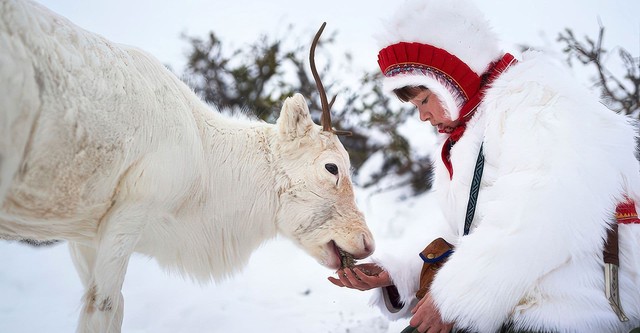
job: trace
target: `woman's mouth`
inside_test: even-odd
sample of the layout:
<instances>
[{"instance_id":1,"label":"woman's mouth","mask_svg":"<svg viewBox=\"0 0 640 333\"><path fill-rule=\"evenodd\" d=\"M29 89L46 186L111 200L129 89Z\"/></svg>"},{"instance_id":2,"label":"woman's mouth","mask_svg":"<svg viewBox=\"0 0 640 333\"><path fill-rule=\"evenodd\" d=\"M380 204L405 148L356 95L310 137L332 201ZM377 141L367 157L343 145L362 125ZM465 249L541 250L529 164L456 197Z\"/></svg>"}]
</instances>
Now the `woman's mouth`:
<instances>
[{"instance_id":1,"label":"woman's mouth","mask_svg":"<svg viewBox=\"0 0 640 333\"><path fill-rule=\"evenodd\" d=\"M443 133L448 134L452 133L454 129L453 127L447 126L441 123L442 124L437 124L436 126L439 133Z\"/></svg>"}]
</instances>

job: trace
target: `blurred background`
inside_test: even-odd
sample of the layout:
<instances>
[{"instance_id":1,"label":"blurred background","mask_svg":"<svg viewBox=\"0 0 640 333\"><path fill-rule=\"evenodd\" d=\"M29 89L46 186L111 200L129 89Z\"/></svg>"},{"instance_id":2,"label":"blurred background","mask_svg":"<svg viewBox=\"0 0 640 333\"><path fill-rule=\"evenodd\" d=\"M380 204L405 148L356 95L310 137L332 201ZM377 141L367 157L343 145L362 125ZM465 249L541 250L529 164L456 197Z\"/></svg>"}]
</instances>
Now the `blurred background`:
<instances>
[{"instance_id":1,"label":"blurred background","mask_svg":"<svg viewBox=\"0 0 640 333\"><path fill-rule=\"evenodd\" d=\"M399 187L409 186L416 195L430 188L430 164L424 136L404 133L406 128L421 127L412 111L380 92L375 34L381 29L381 20L397 10L401 3L377 0L364 2L330 0L314 3L289 0L275 0L268 3L247 0L225 1L190 0L186 1L105 1L39 0L42 4L68 18L79 26L117 42L137 46L153 54L208 102L224 110L242 110L272 123L277 118L282 100L296 92L306 95L316 119L319 119L319 102L307 59L311 40L323 21L328 23L317 52L316 60L329 96L338 95L333 111L335 128L353 131L354 136L341 138L350 153L357 183L362 186ZM600 0L547 0L505 3L497 0L476 1L502 40L504 49L515 54L530 48L549 52L572 67L576 75L576 84L589 85L614 112L634 113L639 106L640 2L631 0L612 1ZM383 157L379 172L360 177L360 166L378 151ZM392 184L381 183L386 176L406 176Z\"/></svg>"},{"instance_id":2,"label":"blurred background","mask_svg":"<svg viewBox=\"0 0 640 333\"><path fill-rule=\"evenodd\" d=\"M414 110L382 93L376 59L379 47L374 36L380 28L380 20L395 11L401 2L373 0L365 1L326 0L315 3L288 0L256 1L241 0L227 1L41 0L37 1L83 28L119 43L133 45L151 53L221 113L242 112L271 123L277 119L283 99L299 91L307 98L315 120L319 123L319 100L308 62L310 42L322 22L328 22L315 58L329 96L338 96L332 110L334 128L353 131L354 135L341 138L350 155L359 203L378 242L378 252L399 251L407 237L428 228L428 221L440 218L429 194L435 135L430 125L420 123ZM273 332L399 332L407 322L390 322L367 304L370 294L333 287L325 278L333 273L314 262L286 240L277 239L262 246L242 273L228 281L203 286L163 272L149 258L133 257L123 290L126 302L124 332L239 332L247 329ZM570 67L578 84L588 86L611 110L638 118L640 99L640 2L633 0L547 0L512 2L487 0L476 1L502 39L504 50L517 54L526 49L545 50ZM0 332L74 332L83 290L63 243L44 248L0 241Z\"/></svg>"}]
</instances>

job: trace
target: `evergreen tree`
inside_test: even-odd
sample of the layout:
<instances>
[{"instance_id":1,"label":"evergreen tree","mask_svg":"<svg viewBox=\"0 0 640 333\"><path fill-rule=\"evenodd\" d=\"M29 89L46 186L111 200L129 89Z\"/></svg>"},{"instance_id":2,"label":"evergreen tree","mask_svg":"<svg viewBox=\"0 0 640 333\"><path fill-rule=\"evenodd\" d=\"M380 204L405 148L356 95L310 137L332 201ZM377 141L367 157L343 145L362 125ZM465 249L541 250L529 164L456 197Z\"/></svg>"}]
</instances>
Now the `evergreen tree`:
<instances>
[{"instance_id":1,"label":"evergreen tree","mask_svg":"<svg viewBox=\"0 0 640 333\"><path fill-rule=\"evenodd\" d=\"M584 66L592 66L596 71L596 75L593 79L594 84L600 91L601 98L604 104L614 111L640 118L640 58L634 57L622 47L618 48L618 55L623 65L625 73L620 77L610 70L605 60L610 51L604 48L603 44L605 27L600 26L598 37L594 40L588 36L584 36L584 41L578 40L571 29L567 29L558 35L558 41L565 45L563 52L567 55L567 62L571 67L575 59Z\"/></svg>"},{"instance_id":2,"label":"evergreen tree","mask_svg":"<svg viewBox=\"0 0 640 333\"><path fill-rule=\"evenodd\" d=\"M301 93L306 97L314 120L319 123L321 109L317 90L307 62L309 44L296 43L299 47L289 50L283 50L286 40L272 40L263 35L254 43L243 49L225 50L222 41L211 31L205 40L195 37L185 37L191 46L184 76L194 90L206 101L217 106L223 113L227 110L244 110L252 113L258 118L271 122L275 121L283 100L295 93ZM350 156L356 183L359 169L368 158L378 151L384 158L380 170L360 185L365 187L379 184L380 180L390 175L398 175L400 180L385 186L382 190L410 185L416 194L431 188L431 164L428 156L417 156L413 153L408 140L398 132L398 126L416 113L409 107L393 111L388 100L376 82L380 82L379 74L363 73L358 89L324 82L328 94L339 94L343 102L340 108L332 108L332 123L334 128L352 132L351 136L339 136ZM333 59L329 59L325 68L321 69L321 76L326 76L333 69ZM317 49L334 42L334 35L321 39ZM350 57L345 55L345 62L351 62Z\"/></svg>"},{"instance_id":3,"label":"evergreen tree","mask_svg":"<svg viewBox=\"0 0 640 333\"><path fill-rule=\"evenodd\" d=\"M306 97L314 121L319 122L321 111L320 100L307 60L311 40L293 43L294 47L285 47L293 36L293 27L289 27L286 38L273 39L263 35L246 47L233 50L226 50L221 40L211 31L205 39L194 37L185 37L191 46L185 73L186 80L199 95L222 111L231 110L242 110L268 122L274 122L284 99L298 92ZM343 86L325 78L323 82L328 95L340 95L340 106L332 108L332 124L334 128L352 132L352 136L339 136L350 155L355 182L362 187L377 186L380 191L410 186L414 195L422 193L431 188L432 164L429 156L421 154L399 130L408 119L417 117L415 108L408 106L392 106L388 96L383 93L379 84L382 80L379 71L361 74L358 87ZM603 60L608 51L603 46L604 27L596 40L587 37L580 42L569 28L559 34L558 41L563 44L569 66L576 60L585 66L593 66L598 71L594 82L601 92L603 103L614 111L640 117L640 61L622 48L617 51L627 72L620 78L611 73ZM351 59L348 52L336 67L334 58L326 52L322 54L327 65L319 71L323 78L334 74L334 68L351 68ZM364 163L376 154L381 158L377 171L369 174L366 179L358 179L359 172ZM330 45L335 41L335 33L321 39L317 50ZM348 81L346 77L336 77L334 81L339 82Z\"/></svg>"}]
</instances>

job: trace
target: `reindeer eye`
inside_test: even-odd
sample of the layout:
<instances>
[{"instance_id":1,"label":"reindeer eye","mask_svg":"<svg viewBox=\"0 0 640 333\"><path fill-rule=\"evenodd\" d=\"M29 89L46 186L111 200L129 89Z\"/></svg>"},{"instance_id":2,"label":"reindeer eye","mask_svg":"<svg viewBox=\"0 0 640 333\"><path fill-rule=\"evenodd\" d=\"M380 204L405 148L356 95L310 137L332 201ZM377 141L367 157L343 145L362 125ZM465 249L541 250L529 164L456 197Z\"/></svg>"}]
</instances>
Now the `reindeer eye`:
<instances>
[{"instance_id":1,"label":"reindeer eye","mask_svg":"<svg viewBox=\"0 0 640 333\"><path fill-rule=\"evenodd\" d=\"M325 169L331 173L331 174L336 175L338 174L338 168L335 164L331 163L327 163L326 165L325 163Z\"/></svg>"}]
</instances>

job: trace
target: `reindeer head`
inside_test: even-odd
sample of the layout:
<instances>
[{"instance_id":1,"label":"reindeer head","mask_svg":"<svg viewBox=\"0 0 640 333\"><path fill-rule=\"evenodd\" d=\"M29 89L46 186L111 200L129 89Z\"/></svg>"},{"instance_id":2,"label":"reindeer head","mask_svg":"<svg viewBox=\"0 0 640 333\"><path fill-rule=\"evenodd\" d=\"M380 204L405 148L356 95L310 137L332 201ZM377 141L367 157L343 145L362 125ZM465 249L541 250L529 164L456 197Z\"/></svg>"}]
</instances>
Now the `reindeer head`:
<instances>
[{"instance_id":1,"label":"reindeer head","mask_svg":"<svg viewBox=\"0 0 640 333\"><path fill-rule=\"evenodd\" d=\"M374 242L371 233L366 225L363 214L357 208L350 175L350 161L347 153L336 134L342 133L331 128L329 109L333 101L329 104L313 60L314 50L320 35L325 25L323 25L314 38L310 54L310 61L314 77L320 93L323 108L322 127L315 124L312 120L304 97L299 94L287 99L284 103L277 123L282 170L281 183L286 183L280 196L281 204L278 214L278 225L280 232L290 238L325 266L336 269L340 267L339 248L357 258L368 257L374 251Z\"/></svg>"}]
</instances>

